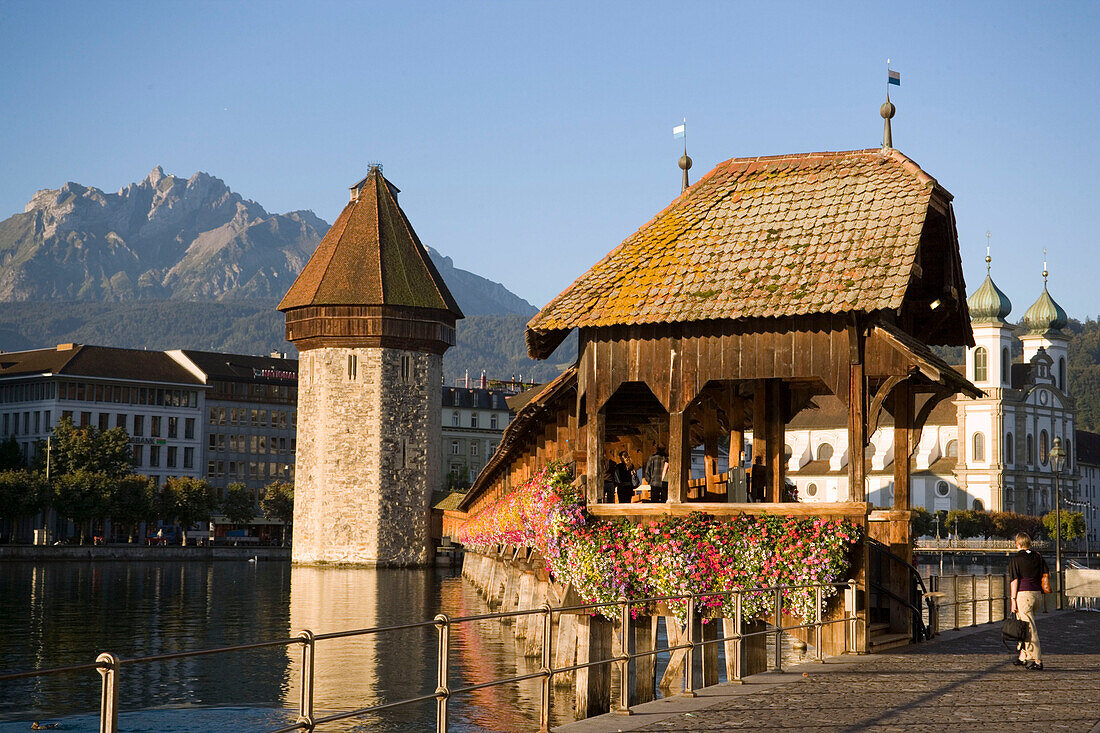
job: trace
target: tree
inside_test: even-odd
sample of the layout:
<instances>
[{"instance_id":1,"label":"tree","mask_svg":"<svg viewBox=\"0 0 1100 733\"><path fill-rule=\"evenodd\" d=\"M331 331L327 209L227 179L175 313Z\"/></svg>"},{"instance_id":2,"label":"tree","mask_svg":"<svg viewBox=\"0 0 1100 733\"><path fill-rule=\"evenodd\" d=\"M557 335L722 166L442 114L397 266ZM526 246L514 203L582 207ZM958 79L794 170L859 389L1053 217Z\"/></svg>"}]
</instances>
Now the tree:
<instances>
[{"instance_id":1,"label":"tree","mask_svg":"<svg viewBox=\"0 0 1100 733\"><path fill-rule=\"evenodd\" d=\"M52 442L52 455L51 476L60 476L73 471L81 470L93 473L101 473L113 478L129 475L133 467L133 452L129 444L129 435L123 428L102 431L93 426L76 427L70 418L63 418L54 429L54 438Z\"/></svg>"},{"instance_id":2,"label":"tree","mask_svg":"<svg viewBox=\"0 0 1100 733\"><path fill-rule=\"evenodd\" d=\"M24 461L22 452L13 434L0 443L0 471L10 471L24 467Z\"/></svg>"},{"instance_id":3,"label":"tree","mask_svg":"<svg viewBox=\"0 0 1100 733\"><path fill-rule=\"evenodd\" d=\"M243 483L235 482L228 485L225 498L221 506L221 510L231 524L247 524L255 517L255 507L253 497Z\"/></svg>"},{"instance_id":4,"label":"tree","mask_svg":"<svg viewBox=\"0 0 1100 733\"><path fill-rule=\"evenodd\" d=\"M187 530L197 522L208 521L217 504L213 488L206 480L192 477L170 477L166 482L159 495L158 508L165 518L180 522L182 535L182 544L186 546Z\"/></svg>"},{"instance_id":5,"label":"tree","mask_svg":"<svg viewBox=\"0 0 1100 733\"><path fill-rule=\"evenodd\" d=\"M8 470L0 472L0 519L14 520L35 515L49 504L49 488L42 476L36 472L25 470Z\"/></svg>"},{"instance_id":6,"label":"tree","mask_svg":"<svg viewBox=\"0 0 1100 733\"><path fill-rule=\"evenodd\" d=\"M260 504L265 516L283 523L281 530L280 544L285 544L285 529L293 523L293 507L294 493L293 484L282 481L274 481L265 488L265 492Z\"/></svg>"},{"instance_id":7,"label":"tree","mask_svg":"<svg viewBox=\"0 0 1100 733\"><path fill-rule=\"evenodd\" d=\"M912 520L912 535L914 538L918 537L935 535L935 523L933 514L923 507L916 507L913 511Z\"/></svg>"},{"instance_id":8,"label":"tree","mask_svg":"<svg viewBox=\"0 0 1100 733\"><path fill-rule=\"evenodd\" d=\"M1086 526L1082 512L1061 511L1061 540L1073 540L1085 535ZM1054 539L1058 524L1055 512L1050 512L1042 517L1042 523L1049 537Z\"/></svg>"},{"instance_id":9,"label":"tree","mask_svg":"<svg viewBox=\"0 0 1100 733\"><path fill-rule=\"evenodd\" d=\"M108 514L108 486L103 474L78 469L67 473L54 482L55 497L53 506L60 515L73 521L78 529L81 544L85 543L86 531L94 520L102 518Z\"/></svg>"},{"instance_id":10,"label":"tree","mask_svg":"<svg viewBox=\"0 0 1100 733\"><path fill-rule=\"evenodd\" d=\"M154 513L154 504L155 484L149 477L140 475L129 475L107 481L109 487L108 496L108 514L115 520L127 525L129 542L134 543L134 534L140 522L150 519Z\"/></svg>"}]
</instances>

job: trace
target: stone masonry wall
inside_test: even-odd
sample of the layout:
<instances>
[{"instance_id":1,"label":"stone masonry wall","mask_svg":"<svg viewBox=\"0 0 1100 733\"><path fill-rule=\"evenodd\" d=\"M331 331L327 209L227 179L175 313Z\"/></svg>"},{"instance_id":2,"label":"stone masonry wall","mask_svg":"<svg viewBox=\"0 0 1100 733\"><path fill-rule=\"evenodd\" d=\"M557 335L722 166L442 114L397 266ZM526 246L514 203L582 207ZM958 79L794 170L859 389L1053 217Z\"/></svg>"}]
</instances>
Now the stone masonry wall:
<instances>
[{"instance_id":1,"label":"stone masonry wall","mask_svg":"<svg viewBox=\"0 0 1100 733\"><path fill-rule=\"evenodd\" d=\"M439 355L385 348L350 349L327 347L304 351L300 358L293 547L293 561L300 563L343 563L404 566L428 563L430 549L429 507L431 492L440 482L441 381L442 359ZM354 366L349 365L349 357L355 357Z\"/></svg>"}]
</instances>

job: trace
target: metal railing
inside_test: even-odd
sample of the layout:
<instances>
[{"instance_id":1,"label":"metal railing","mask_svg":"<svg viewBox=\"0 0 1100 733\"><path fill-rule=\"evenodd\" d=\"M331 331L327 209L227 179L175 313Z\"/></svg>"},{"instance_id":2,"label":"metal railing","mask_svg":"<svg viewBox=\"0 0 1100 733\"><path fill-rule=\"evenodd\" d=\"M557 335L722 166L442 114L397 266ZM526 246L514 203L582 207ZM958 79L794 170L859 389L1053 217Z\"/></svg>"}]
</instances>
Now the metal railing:
<instances>
[{"instance_id":1,"label":"metal railing","mask_svg":"<svg viewBox=\"0 0 1100 733\"><path fill-rule=\"evenodd\" d=\"M684 696L692 696L698 687L693 667L695 651L713 644L732 644L734 659L732 682L742 682L742 642L752 637L774 635L775 670L782 672L782 632L813 628L817 662L823 662L822 628L834 624L848 624L846 650L850 652L859 620L855 610L856 581L828 584L784 585L725 591L653 597L559 607L546 604L534 609L481 614L456 618L441 613L431 621L320 634L305 629L295 637L234 646L125 659L110 653L101 653L93 663L0 675L0 683L20 679L94 670L101 676L100 733L118 733L120 676L124 667L170 660L277 647L301 646L301 666L298 717L294 723L268 732L314 731L320 725L434 700L436 704L436 731L448 731L449 702L455 696L487 688L542 678L539 713L540 731L549 731L553 676L607 664L619 664L622 673L617 713L630 714L628 664L636 659L684 650ZM427 694L317 717L314 710L316 642L429 627L437 629L437 675L435 692ZM449 686L451 663L450 632L456 624L537 615L542 616L542 665L538 671L455 688ZM622 654L603 659L556 668L552 666L553 648L552 639L554 614L591 612L617 606ZM687 639L682 643L629 654L633 607L665 601L686 601ZM698 601L734 596L735 635L704 640L695 639L695 621L702 618L696 613ZM744 634L743 598L745 594L774 593L773 627ZM782 612L784 591L814 589L815 619L808 623L783 625ZM834 590L845 588L845 613L839 618L824 621L822 614L825 588Z\"/></svg>"},{"instance_id":2,"label":"metal railing","mask_svg":"<svg viewBox=\"0 0 1100 733\"><path fill-rule=\"evenodd\" d=\"M933 633L1003 620L1007 611L1009 600L1008 595L1010 587L1007 575L998 574L941 576L933 575L928 578L930 589L926 595L934 601L928 608L928 625ZM985 578L985 596L979 595L979 578ZM951 625L944 625L944 609L951 609L946 617L951 619ZM994 594L995 578L1001 581L1000 593ZM985 621L980 620L980 609L985 611ZM969 621L964 612L969 610ZM948 589L950 589L950 601L948 601Z\"/></svg>"}]
</instances>

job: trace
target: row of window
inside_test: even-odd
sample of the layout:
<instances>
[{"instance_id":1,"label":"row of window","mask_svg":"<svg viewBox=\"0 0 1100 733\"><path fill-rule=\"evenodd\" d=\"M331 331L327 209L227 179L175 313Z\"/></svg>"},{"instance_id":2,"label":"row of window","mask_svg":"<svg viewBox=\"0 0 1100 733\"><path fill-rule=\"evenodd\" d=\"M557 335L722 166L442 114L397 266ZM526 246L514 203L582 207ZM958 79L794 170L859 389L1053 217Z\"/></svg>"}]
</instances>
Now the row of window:
<instances>
[{"instance_id":1,"label":"row of window","mask_svg":"<svg viewBox=\"0 0 1100 733\"><path fill-rule=\"evenodd\" d=\"M212 433L208 435L208 447L211 452L225 452L281 455L296 452L296 438L288 438L284 436L251 435Z\"/></svg>"},{"instance_id":2,"label":"row of window","mask_svg":"<svg viewBox=\"0 0 1100 733\"><path fill-rule=\"evenodd\" d=\"M211 398L230 400L250 400L275 402L293 404L297 399L296 386L265 384L216 380L212 385Z\"/></svg>"},{"instance_id":3,"label":"row of window","mask_svg":"<svg viewBox=\"0 0 1100 733\"><path fill-rule=\"evenodd\" d=\"M179 447L175 446L147 445L132 445L135 467L161 467L162 454L164 458L164 466L168 468L175 468L180 467L179 460L181 453ZM194 468L194 447L182 447L182 468L189 469Z\"/></svg>"},{"instance_id":4,"label":"row of window","mask_svg":"<svg viewBox=\"0 0 1100 733\"><path fill-rule=\"evenodd\" d=\"M240 461L209 460L207 466L207 478L225 478L239 480L269 480L280 479L290 481L294 481L294 464L281 462Z\"/></svg>"},{"instance_id":5,"label":"row of window","mask_svg":"<svg viewBox=\"0 0 1100 733\"><path fill-rule=\"evenodd\" d=\"M8 413L3 413L2 420L2 433L4 437L23 435L33 435L52 432L51 410L31 411Z\"/></svg>"},{"instance_id":6,"label":"row of window","mask_svg":"<svg viewBox=\"0 0 1100 733\"><path fill-rule=\"evenodd\" d=\"M57 385L59 399L71 401L108 402L123 404L154 405L160 406L193 408L199 405L199 393L194 390L173 389L146 387L137 387L81 382L61 382Z\"/></svg>"},{"instance_id":7,"label":"row of window","mask_svg":"<svg viewBox=\"0 0 1100 733\"><path fill-rule=\"evenodd\" d=\"M209 425L226 425L239 426L249 425L253 427L281 429L285 430L296 423L296 413L290 413L284 410L270 410L259 408L254 408L211 406L209 410Z\"/></svg>"},{"instance_id":8,"label":"row of window","mask_svg":"<svg viewBox=\"0 0 1100 733\"><path fill-rule=\"evenodd\" d=\"M988 377L988 350L984 347L977 347L974 352L972 379L976 382L986 381ZM1059 357L1056 369L1055 379L1056 385L1062 392L1067 392L1066 371L1066 361L1064 357ZM1011 377L1010 373L1011 365L1010 352L1008 348L1004 348L1002 352L1002 359L1001 364L1002 368L1001 381L1006 384L1011 384ZM1040 376L1046 377L1045 369L1040 368Z\"/></svg>"},{"instance_id":9,"label":"row of window","mask_svg":"<svg viewBox=\"0 0 1100 733\"><path fill-rule=\"evenodd\" d=\"M451 455L464 455L463 448L463 441L457 440L451 441ZM468 455L473 456L480 456L480 441L471 441L469 445L469 451ZM494 444L487 444L487 455L491 456L498 445Z\"/></svg>"},{"instance_id":10,"label":"row of window","mask_svg":"<svg viewBox=\"0 0 1100 733\"><path fill-rule=\"evenodd\" d=\"M469 414L469 428L479 428L479 415L476 411ZM495 430L499 429L499 418L497 413L490 413L489 429ZM461 416L459 411L453 411L450 424L454 427L461 427Z\"/></svg>"}]
</instances>

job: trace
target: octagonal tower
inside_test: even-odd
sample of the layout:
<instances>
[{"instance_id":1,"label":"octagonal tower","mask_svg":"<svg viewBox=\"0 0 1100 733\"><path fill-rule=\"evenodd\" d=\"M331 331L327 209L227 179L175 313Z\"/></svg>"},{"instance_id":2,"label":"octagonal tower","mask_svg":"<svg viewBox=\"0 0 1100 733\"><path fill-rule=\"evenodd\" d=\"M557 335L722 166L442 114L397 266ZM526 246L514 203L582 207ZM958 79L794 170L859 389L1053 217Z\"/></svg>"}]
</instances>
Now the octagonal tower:
<instances>
[{"instance_id":1,"label":"octagonal tower","mask_svg":"<svg viewBox=\"0 0 1100 733\"><path fill-rule=\"evenodd\" d=\"M424 565L430 558L429 504L432 490L440 484L442 354L455 343L455 322L464 316L397 202L398 189L385 179L376 165L363 180L351 187L351 198L279 305L286 318L286 336L300 351L293 548L295 563L345 563L392 566Z\"/></svg>"}]
</instances>

